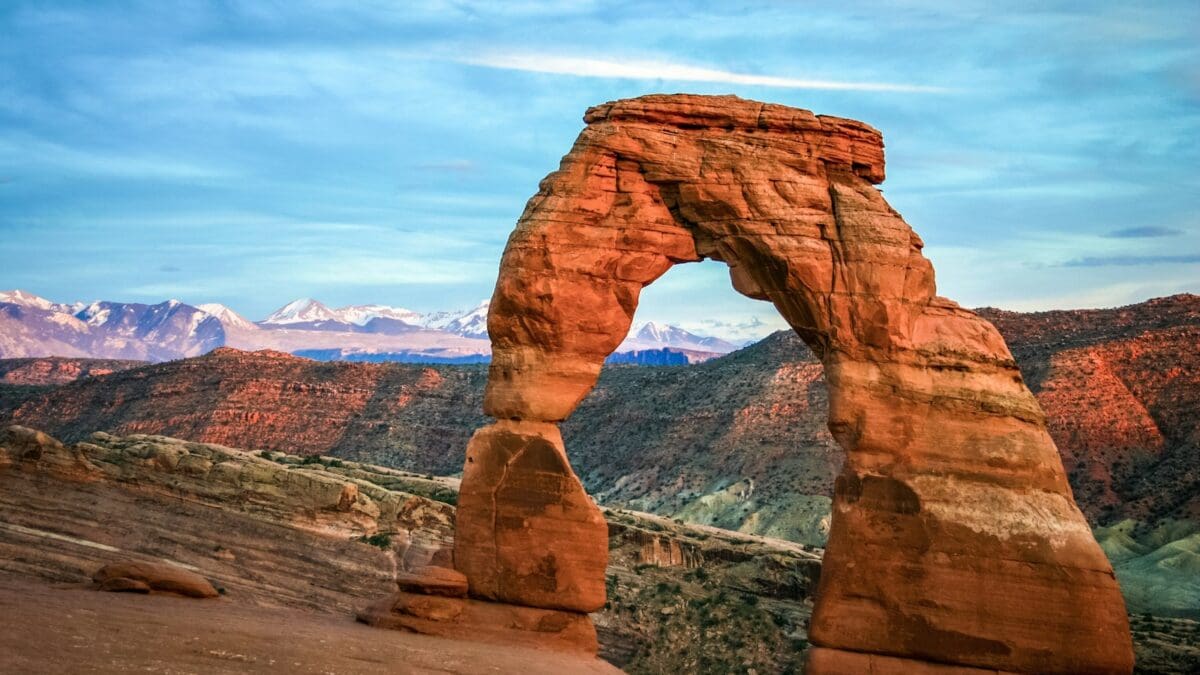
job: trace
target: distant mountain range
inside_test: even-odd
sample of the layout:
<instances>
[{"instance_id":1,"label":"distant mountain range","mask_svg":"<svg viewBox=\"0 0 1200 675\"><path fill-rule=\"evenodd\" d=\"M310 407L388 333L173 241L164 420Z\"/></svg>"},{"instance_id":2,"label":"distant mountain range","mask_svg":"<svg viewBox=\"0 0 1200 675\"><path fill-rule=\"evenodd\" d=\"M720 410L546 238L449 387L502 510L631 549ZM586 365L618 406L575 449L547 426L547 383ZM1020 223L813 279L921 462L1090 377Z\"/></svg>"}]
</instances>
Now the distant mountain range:
<instances>
[{"instance_id":1,"label":"distant mountain range","mask_svg":"<svg viewBox=\"0 0 1200 675\"><path fill-rule=\"evenodd\" d=\"M333 308L309 297L290 302L259 322L250 321L225 305L214 303L192 306L173 299L153 305L104 301L70 304L58 303L22 290L0 291L0 358L45 357L51 356L164 361L201 355L225 345L244 350L269 349L321 360L434 363L478 363L490 360L490 344L487 338L488 300L466 311L438 311L424 314L403 308L380 305L357 305ZM676 326L648 323L635 328L613 356L610 362L653 365L697 363L737 349L740 345L719 338L700 336Z\"/></svg>"}]
</instances>

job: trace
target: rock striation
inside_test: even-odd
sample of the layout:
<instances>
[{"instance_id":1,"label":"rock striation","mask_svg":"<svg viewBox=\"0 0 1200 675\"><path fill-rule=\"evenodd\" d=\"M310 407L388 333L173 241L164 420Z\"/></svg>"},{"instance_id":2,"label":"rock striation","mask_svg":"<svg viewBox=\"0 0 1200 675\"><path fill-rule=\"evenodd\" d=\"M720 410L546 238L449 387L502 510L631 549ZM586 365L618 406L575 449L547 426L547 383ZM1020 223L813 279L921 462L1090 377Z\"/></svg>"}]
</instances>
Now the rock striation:
<instances>
[{"instance_id":1,"label":"rock striation","mask_svg":"<svg viewBox=\"0 0 1200 675\"><path fill-rule=\"evenodd\" d=\"M487 323L494 349L483 410L500 421L477 432L469 445L456 522L456 563L476 596L539 607L591 612L602 602L602 523L569 466L557 427L595 386L602 364L629 331L640 290L676 264L711 259L728 263L733 287L747 296L772 302L823 363L830 400L829 429L848 457L835 485L832 524L810 632L813 673L852 672L867 659L916 672L934 672L936 665L1027 672L1130 672L1133 664L1128 622L1113 572L1076 505L1044 416L995 327L936 293L932 266L921 252L924 243L874 187L885 175L880 132L858 122L730 97L676 95L623 100L591 108L576 144L527 205L504 253Z\"/></svg>"},{"instance_id":2,"label":"rock striation","mask_svg":"<svg viewBox=\"0 0 1200 675\"><path fill-rule=\"evenodd\" d=\"M155 592L200 599L215 598L220 594L207 579L200 575L175 565L133 560L125 560L108 564L102 567L93 574L93 580L101 591L118 592L150 593Z\"/></svg>"},{"instance_id":3,"label":"rock striation","mask_svg":"<svg viewBox=\"0 0 1200 675\"><path fill-rule=\"evenodd\" d=\"M142 361L71 358L57 357L44 357L40 358L0 359L0 384L40 386L64 384L85 377L96 377L144 365Z\"/></svg>"}]
</instances>

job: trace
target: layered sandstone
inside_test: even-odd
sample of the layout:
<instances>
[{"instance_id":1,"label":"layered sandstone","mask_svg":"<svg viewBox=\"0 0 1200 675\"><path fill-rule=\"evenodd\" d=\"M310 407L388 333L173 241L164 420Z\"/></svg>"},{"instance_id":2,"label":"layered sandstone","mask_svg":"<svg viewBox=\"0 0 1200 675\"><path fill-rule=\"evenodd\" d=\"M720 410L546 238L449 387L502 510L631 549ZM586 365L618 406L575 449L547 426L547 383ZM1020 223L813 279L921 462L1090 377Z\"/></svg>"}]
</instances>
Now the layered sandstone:
<instances>
[{"instance_id":1,"label":"layered sandstone","mask_svg":"<svg viewBox=\"0 0 1200 675\"><path fill-rule=\"evenodd\" d=\"M487 428L470 444L457 521L456 551L485 551L478 559L457 562L477 594L491 596L496 570L521 570L507 579L502 599L537 606L561 606L547 594L564 588L583 599L596 582L589 557L560 564L558 555L528 557L499 541L570 542L575 549L592 550L604 542L592 526L561 507L586 498L563 460L555 423L565 419L593 387L603 362L628 332L641 289L676 264L710 258L728 263L734 288L751 297L771 301L822 361L829 389L831 432L848 456L836 483L829 543L810 635L823 657L810 663L815 672L845 672L867 654L965 667L1034 672L1127 672L1133 667L1128 625L1113 572L1075 504L1043 414L995 327L936 294L932 267L921 253L922 241L872 186L884 177L880 133L862 124L734 97L645 96L593 108L573 149L530 200L506 248L488 318L494 354L483 409L506 425ZM516 469L514 458L541 457L536 466ZM526 477L534 469L549 479Z\"/></svg>"},{"instance_id":2,"label":"layered sandstone","mask_svg":"<svg viewBox=\"0 0 1200 675\"><path fill-rule=\"evenodd\" d=\"M0 360L0 384L41 386L63 384L85 377L96 377L134 368L146 364L140 361L52 357L20 358Z\"/></svg>"},{"instance_id":3,"label":"layered sandstone","mask_svg":"<svg viewBox=\"0 0 1200 675\"><path fill-rule=\"evenodd\" d=\"M104 565L93 574L92 578L101 591L120 592L149 593L156 592L201 599L218 597L219 593L206 578L196 573L175 565L164 563L133 560L124 560Z\"/></svg>"},{"instance_id":4,"label":"layered sandstone","mask_svg":"<svg viewBox=\"0 0 1200 675\"><path fill-rule=\"evenodd\" d=\"M46 394L15 403L6 415L8 422L41 428L67 441L81 440L97 429L117 434L162 434L205 443L306 454L337 454L350 459L363 459L424 472L451 473L461 468L461 448L484 418L478 410L485 373L479 368L317 362L275 351L245 352L223 347L201 357L158 364L75 381Z\"/></svg>"}]
</instances>

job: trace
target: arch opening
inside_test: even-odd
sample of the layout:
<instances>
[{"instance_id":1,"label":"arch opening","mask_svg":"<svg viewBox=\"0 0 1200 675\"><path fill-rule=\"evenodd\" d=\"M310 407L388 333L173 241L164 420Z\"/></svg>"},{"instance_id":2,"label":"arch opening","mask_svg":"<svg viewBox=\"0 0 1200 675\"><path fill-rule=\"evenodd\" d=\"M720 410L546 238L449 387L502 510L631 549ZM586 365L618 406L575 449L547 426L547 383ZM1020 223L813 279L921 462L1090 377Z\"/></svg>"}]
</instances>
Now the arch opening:
<instances>
[{"instance_id":1,"label":"arch opening","mask_svg":"<svg viewBox=\"0 0 1200 675\"><path fill-rule=\"evenodd\" d=\"M456 525L455 561L477 598L586 613L603 607L607 526L571 468L558 427L595 385L602 365L628 332L642 290L675 265L709 258L727 263L733 287L747 297L769 300L821 360L830 392L829 429L848 457L835 486L832 525L810 633L813 672L862 672L874 657L1016 671L1059 672L1127 672L1133 668L1127 621L1112 571L1074 502L1040 410L994 326L936 294L933 273L919 238L873 186L883 180L883 149L880 133L860 123L734 97L649 96L592 107L576 144L529 202L507 244L489 314L493 355L484 407L497 422L478 431L469 444Z\"/></svg>"}]
</instances>

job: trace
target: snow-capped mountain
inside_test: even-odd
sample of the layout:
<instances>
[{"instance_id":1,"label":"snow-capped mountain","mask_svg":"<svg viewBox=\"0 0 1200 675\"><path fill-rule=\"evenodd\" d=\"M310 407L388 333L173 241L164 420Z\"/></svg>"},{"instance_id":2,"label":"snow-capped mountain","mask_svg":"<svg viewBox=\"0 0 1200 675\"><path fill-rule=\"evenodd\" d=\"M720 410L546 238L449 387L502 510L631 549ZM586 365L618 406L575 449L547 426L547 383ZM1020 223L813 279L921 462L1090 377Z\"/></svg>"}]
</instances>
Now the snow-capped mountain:
<instances>
[{"instance_id":1,"label":"snow-capped mountain","mask_svg":"<svg viewBox=\"0 0 1200 675\"><path fill-rule=\"evenodd\" d=\"M487 319L490 300L484 300L473 309L452 319L446 323L443 330L460 335L484 339L488 338L487 327Z\"/></svg>"},{"instance_id":2,"label":"snow-capped mountain","mask_svg":"<svg viewBox=\"0 0 1200 675\"><path fill-rule=\"evenodd\" d=\"M374 319L388 319L403 322L410 325L417 326L421 325L421 314L408 309L375 304L343 307L333 311L344 322L361 326L365 326Z\"/></svg>"},{"instance_id":3,"label":"snow-capped mountain","mask_svg":"<svg viewBox=\"0 0 1200 675\"><path fill-rule=\"evenodd\" d=\"M304 323L311 323L327 321L342 322L341 317L325 305L316 300L309 298L302 298L291 302L277 310L259 323L262 324L285 325Z\"/></svg>"},{"instance_id":4,"label":"snow-capped mountain","mask_svg":"<svg viewBox=\"0 0 1200 675\"><path fill-rule=\"evenodd\" d=\"M85 357L91 355L94 339L87 324L68 314L10 302L0 302L0 356L10 358L52 356Z\"/></svg>"},{"instance_id":5,"label":"snow-capped mountain","mask_svg":"<svg viewBox=\"0 0 1200 675\"><path fill-rule=\"evenodd\" d=\"M304 298L291 302L277 310L257 325L265 327L273 326L325 330L342 330L387 333L398 333L405 329L421 328L442 331L467 337L486 338L486 317L490 301L485 300L473 308L465 311L440 311L424 314L404 308L378 304L360 305L332 308L314 299Z\"/></svg>"},{"instance_id":6,"label":"snow-capped mountain","mask_svg":"<svg viewBox=\"0 0 1200 675\"><path fill-rule=\"evenodd\" d=\"M648 322L631 331L630 335L618 349L618 352L667 348L721 354L731 352L739 348L737 345L719 338L700 336L677 326Z\"/></svg>"},{"instance_id":7,"label":"snow-capped mountain","mask_svg":"<svg viewBox=\"0 0 1200 675\"><path fill-rule=\"evenodd\" d=\"M173 299L165 302L152 305L101 301L91 303L75 314L75 318L84 322L99 342L95 347L107 358L137 358L151 360L163 360L200 355L225 344L225 331L219 318L197 308Z\"/></svg>"},{"instance_id":8,"label":"snow-capped mountain","mask_svg":"<svg viewBox=\"0 0 1200 675\"><path fill-rule=\"evenodd\" d=\"M405 326L414 327L423 325L421 314L408 309L376 304L348 306L334 309L312 298L303 298L291 302L277 310L258 324L265 326L283 326L323 330L353 330L373 324L375 329L367 332L396 332Z\"/></svg>"},{"instance_id":9,"label":"snow-capped mountain","mask_svg":"<svg viewBox=\"0 0 1200 675\"><path fill-rule=\"evenodd\" d=\"M81 356L159 361L198 355L223 345L248 350L271 349L323 359L378 360L459 363L487 361L491 351L487 336L488 299L467 310L420 313L394 306L374 304L332 308L310 297L293 301L259 322L251 322L226 305L211 303L192 306L174 299L153 305L102 301L71 306L57 303L24 291L0 291L0 358L27 356ZM613 362L648 364L692 363L737 349L737 345L719 338L697 335L679 327L651 322L639 325L619 347Z\"/></svg>"},{"instance_id":10,"label":"snow-capped mountain","mask_svg":"<svg viewBox=\"0 0 1200 675\"><path fill-rule=\"evenodd\" d=\"M15 289L10 291L0 291L0 303L8 303L47 311L68 312L71 310L70 306L52 302L40 296L19 289Z\"/></svg>"},{"instance_id":11,"label":"snow-capped mountain","mask_svg":"<svg viewBox=\"0 0 1200 675\"><path fill-rule=\"evenodd\" d=\"M246 319L236 312L227 306L219 303L206 303L195 306L200 310L217 318L226 329L255 330L260 329L257 325Z\"/></svg>"}]
</instances>

